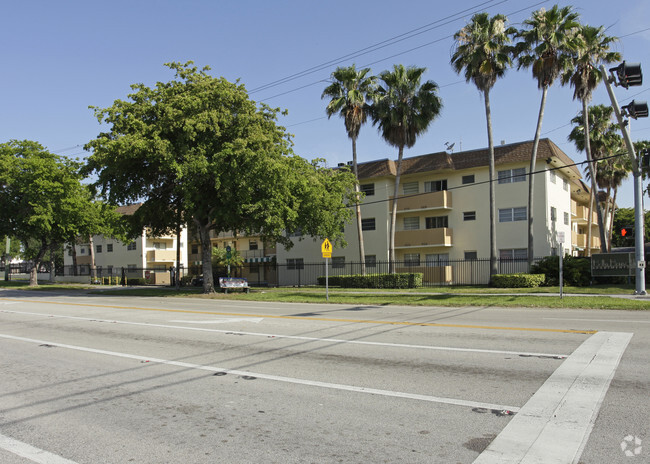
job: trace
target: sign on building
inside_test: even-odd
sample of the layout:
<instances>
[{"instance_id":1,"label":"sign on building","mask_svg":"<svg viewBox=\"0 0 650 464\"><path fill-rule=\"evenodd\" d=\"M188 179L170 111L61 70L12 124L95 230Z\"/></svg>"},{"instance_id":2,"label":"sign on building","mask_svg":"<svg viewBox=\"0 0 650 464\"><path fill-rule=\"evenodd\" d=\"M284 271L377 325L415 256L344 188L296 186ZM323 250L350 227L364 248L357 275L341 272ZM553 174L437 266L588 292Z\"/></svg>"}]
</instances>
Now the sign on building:
<instances>
[{"instance_id":1,"label":"sign on building","mask_svg":"<svg viewBox=\"0 0 650 464\"><path fill-rule=\"evenodd\" d=\"M635 276L636 263L634 253L602 253L598 254L592 255L591 260L592 277L607 276Z\"/></svg>"}]
</instances>

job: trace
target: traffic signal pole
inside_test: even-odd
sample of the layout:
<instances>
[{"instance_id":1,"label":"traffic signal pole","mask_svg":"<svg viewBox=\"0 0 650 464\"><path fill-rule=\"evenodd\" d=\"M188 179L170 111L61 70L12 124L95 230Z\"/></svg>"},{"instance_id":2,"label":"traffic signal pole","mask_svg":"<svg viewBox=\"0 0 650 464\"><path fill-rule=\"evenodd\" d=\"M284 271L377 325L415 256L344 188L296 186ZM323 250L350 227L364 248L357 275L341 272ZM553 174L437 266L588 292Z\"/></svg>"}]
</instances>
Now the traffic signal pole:
<instances>
[{"instance_id":1,"label":"traffic signal pole","mask_svg":"<svg viewBox=\"0 0 650 464\"><path fill-rule=\"evenodd\" d=\"M635 251L636 271L635 275L636 279L636 287L635 294L640 295L646 295L645 276L644 237L645 233L644 222L643 199L643 189L642 182L641 167L637 159L632 141L629 133L627 121L624 120L615 95L613 91L609 75L604 65L601 65L600 69L616 116L623 136L632 165L634 178L635 235Z\"/></svg>"}]
</instances>

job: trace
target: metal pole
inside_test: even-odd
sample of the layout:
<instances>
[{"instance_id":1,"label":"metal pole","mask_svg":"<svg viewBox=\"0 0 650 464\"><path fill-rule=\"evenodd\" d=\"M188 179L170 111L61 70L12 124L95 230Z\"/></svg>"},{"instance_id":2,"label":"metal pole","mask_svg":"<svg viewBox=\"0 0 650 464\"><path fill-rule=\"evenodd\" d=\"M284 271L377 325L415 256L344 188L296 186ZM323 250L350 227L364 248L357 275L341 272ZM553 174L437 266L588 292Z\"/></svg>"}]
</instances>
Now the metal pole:
<instances>
[{"instance_id":1,"label":"metal pole","mask_svg":"<svg viewBox=\"0 0 650 464\"><path fill-rule=\"evenodd\" d=\"M560 298L563 299L563 243L562 241L559 245L559 252L560 250L559 259L559 280L560 294Z\"/></svg>"},{"instance_id":2,"label":"metal pole","mask_svg":"<svg viewBox=\"0 0 650 464\"><path fill-rule=\"evenodd\" d=\"M325 258L325 272L326 282L326 300L329 301L328 279L328 258Z\"/></svg>"},{"instance_id":3,"label":"metal pole","mask_svg":"<svg viewBox=\"0 0 650 464\"><path fill-rule=\"evenodd\" d=\"M644 236L645 228L644 229L643 194L641 171L640 165L637 160L633 144L628 129L627 124L623 117L615 95L613 91L608 72L603 64L600 68L615 113L625 142L632 165L634 178L635 230L636 286L635 294L640 295L646 295L645 280Z\"/></svg>"}]
</instances>

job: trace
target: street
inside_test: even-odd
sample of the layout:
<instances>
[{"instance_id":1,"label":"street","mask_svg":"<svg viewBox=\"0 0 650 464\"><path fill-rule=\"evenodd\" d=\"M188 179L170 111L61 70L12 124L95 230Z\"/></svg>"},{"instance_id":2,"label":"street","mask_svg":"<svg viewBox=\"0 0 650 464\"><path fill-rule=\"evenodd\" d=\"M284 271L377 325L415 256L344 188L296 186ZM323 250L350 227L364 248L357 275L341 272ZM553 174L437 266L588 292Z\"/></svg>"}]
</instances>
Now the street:
<instances>
[{"instance_id":1,"label":"street","mask_svg":"<svg viewBox=\"0 0 650 464\"><path fill-rule=\"evenodd\" d=\"M650 313L639 311L569 310L328 305L314 305L183 298L153 298L7 290L0 290L0 457L1 463L269 463L499 463L510 462L605 463L650 461L650 364Z\"/></svg>"}]
</instances>

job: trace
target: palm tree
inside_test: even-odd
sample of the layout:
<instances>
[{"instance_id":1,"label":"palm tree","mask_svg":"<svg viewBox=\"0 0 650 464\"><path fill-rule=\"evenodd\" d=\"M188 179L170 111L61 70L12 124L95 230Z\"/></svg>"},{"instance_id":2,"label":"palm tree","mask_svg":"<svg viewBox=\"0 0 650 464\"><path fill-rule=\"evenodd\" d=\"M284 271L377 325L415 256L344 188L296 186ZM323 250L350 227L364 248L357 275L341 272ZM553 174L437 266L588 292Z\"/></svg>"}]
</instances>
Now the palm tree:
<instances>
[{"instance_id":1,"label":"palm tree","mask_svg":"<svg viewBox=\"0 0 650 464\"><path fill-rule=\"evenodd\" d=\"M427 81L421 84L421 78L427 68L411 67L406 68L402 65L394 65L393 71L383 71L379 77L384 84L378 86L375 96L371 114L373 121L373 125L377 125L379 131L386 142L391 145L398 148L398 161L396 169L395 186L392 207L389 244L389 268L391 273L395 273L395 239L397 203L404 147L410 148L414 146L418 136L426 131L433 120L439 115L442 108L442 99L437 95L438 87L433 81Z\"/></svg>"},{"instance_id":2,"label":"palm tree","mask_svg":"<svg viewBox=\"0 0 650 464\"><path fill-rule=\"evenodd\" d=\"M583 113L587 116L583 118L585 137L585 148L592 184L592 190L596 189L597 173L597 166L591 158L590 141L588 120L588 104L597 85L603 80L599 68L600 63L610 63L621 60L620 53L610 51L610 46L618 39L604 35L604 28L585 25L580 27L578 36L580 41L575 59L575 68L564 73L562 77L563 83L570 83L574 90L573 99L581 100ZM601 243L601 252L607 252L607 243L603 212L596 201Z\"/></svg>"},{"instance_id":3,"label":"palm tree","mask_svg":"<svg viewBox=\"0 0 650 464\"><path fill-rule=\"evenodd\" d=\"M516 32L515 28L506 28L507 17L499 14L490 18L488 13L478 13L473 16L468 24L455 34L456 47L451 59L452 68L459 74L463 71L467 82L473 82L479 91L483 93L486 114L489 155L489 200L490 234L490 276L494 275L498 272L496 256L496 203L494 195L495 165L490 103L490 91L498 79L504 76L506 70L512 63L511 57L514 49L510 46L511 38Z\"/></svg>"},{"instance_id":4,"label":"palm tree","mask_svg":"<svg viewBox=\"0 0 650 464\"><path fill-rule=\"evenodd\" d=\"M532 68L532 73L538 84L538 88L542 90L542 95L531 156L529 174L528 210L528 262L531 267L534 257L534 246L533 219L535 166L548 89L563 72L573 67L573 56L578 45L577 32L579 27L578 14L569 6L561 8L555 5L549 10L541 9L533 12L531 17L523 22L529 28L519 31L517 35L523 40L516 45L516 52L519 68Z\"/></svg>"},{"instance_id":5,"label":"palm tree","mask_svg":"<svg viewBox=\"0 0 650 464\"><path fill-rule=\"evenodd\" d=\"M325 109L329 119L333 114L339 114L344 120L347 133L352 142L352 154L353 172L357 181L355 185L356 199L356 213L361 269L363 275L365 275L365 254L362 227L358 175L356 141L359 134L361 125L365 123L367 119L370 100L376 84L376 78L368 75L370 68L358 70L353 65L349 67L338 67L331 75L333 82L323 90L321 99L329 98L330 100Z\"/></svg>"},{"instance_id":6,"label":"palm tree","mask_svg":"<svg viewBox=\"0 0 650 464\"><path fill-rule=\"evenodd\" d=\"M612 122L613 110L610 106L596 105L586 109L589 120L588 126L585 122L584 110L570 121L575 125L567 139L573 142L579 151L586 151L589 146L589 153L587 157L590 166L595 164L597 160L604 158L615 151L620 145L620 137L616 134L617 126ZM597 199L598 186L607 187L603 177L599 178L595 170L589 169L586 175L592 183L590 198L589 220L591 224L594 195ZM588 226L588 256L591 252L591 226ZM599 228L604 231L602 213L598 216ZM601 234L601 250L603 246L603 234ZM596 201L596 208L600 209L600 203ZM584 134L588 134L588 138Z\"/></svg>"}]
</instances>

